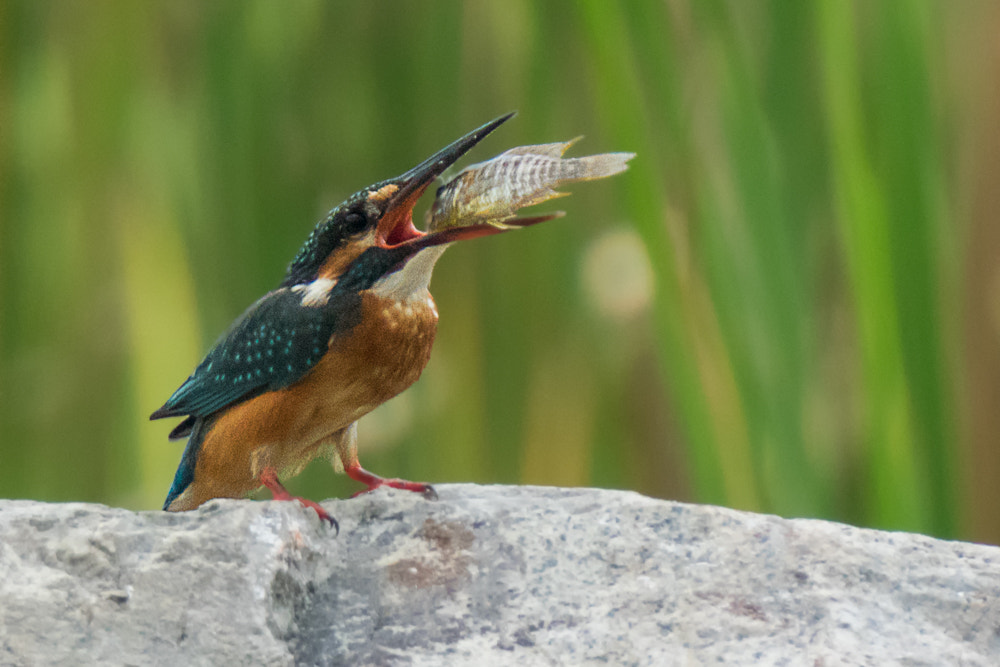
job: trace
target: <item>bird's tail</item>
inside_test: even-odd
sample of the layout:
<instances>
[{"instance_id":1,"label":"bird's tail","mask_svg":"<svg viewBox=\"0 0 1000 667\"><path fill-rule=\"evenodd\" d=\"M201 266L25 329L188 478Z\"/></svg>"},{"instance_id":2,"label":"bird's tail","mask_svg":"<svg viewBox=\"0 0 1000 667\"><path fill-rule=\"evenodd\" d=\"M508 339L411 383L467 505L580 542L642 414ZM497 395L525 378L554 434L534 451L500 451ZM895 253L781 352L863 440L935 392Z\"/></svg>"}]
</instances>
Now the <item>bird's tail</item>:
<instances>
[{"instance_id":1,"label":"bird's tail","mask_svg":"<svg viewBox=\"0 0 1000 667\"><path fill-rule=\"evenodd\" d=\"M195 419L191 428L189 438L173 481L163 506L163 510L171 510L171 504L193 483L196 462L205 436L205 419Z\"/></svg>"}]
</instances>

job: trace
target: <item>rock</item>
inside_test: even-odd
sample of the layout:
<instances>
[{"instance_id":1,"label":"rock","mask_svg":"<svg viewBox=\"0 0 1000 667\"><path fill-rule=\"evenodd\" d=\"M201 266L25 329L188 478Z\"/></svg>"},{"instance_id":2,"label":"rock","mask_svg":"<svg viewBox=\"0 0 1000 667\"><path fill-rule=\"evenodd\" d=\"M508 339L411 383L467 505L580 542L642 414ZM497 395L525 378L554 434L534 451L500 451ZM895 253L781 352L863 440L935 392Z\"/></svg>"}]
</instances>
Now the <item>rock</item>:
<instances>
[{"instance_id":1,"label":"rock","mask_svg":"<svg viewBox=\"0 0 1000 667\"><path fill-rule=\"evenodd\" d=\"M749 665L999 665L1000 657L1000 548L860 529L817 520L794 520L651 499L633 493L608 490L440 485L437 503L407 492L383 491L356 499L323 503L341 524L339 537L310 511L289 502L214 501L191 513L134 512L94 505L0 500L0 665L554 665L558 664L691 665L714 663Z\"/></svg>"}]
</instances>

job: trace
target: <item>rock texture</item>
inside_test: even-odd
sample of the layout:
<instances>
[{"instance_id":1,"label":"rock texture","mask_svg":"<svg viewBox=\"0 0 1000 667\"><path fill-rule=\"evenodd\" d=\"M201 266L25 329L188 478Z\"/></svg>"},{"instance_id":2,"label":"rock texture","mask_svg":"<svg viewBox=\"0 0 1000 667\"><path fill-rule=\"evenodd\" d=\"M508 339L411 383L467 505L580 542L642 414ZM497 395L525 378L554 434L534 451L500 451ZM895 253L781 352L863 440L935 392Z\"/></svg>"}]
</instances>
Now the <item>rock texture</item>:
<instances>
[{"instance_id":1,"label":"rock texture","mask_svg":"<svg viewBox=\"0 0 1000 667\"><path fill-rule=\"evenodd\" d=\"M5 665L664 665L1000 665L1000 549L903 534L878 532L813 520L792 520L650 499L634 493L588 489L441 485L437 503L407 492L383 491L358 499L323 503L342 525L338 537L309 511L287 502L215 501L192 513L132 512L95 505L0 501L0 664Z\"/></svg>"}]
</instances>

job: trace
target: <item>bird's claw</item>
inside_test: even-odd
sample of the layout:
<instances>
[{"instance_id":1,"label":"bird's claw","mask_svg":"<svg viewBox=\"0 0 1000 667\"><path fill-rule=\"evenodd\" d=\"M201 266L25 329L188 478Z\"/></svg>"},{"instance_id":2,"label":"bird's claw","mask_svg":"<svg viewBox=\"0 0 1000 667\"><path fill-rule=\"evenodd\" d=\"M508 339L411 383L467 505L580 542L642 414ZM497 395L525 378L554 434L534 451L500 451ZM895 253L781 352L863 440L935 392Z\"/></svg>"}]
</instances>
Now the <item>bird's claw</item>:
<instances>
[{"instance_id":1,"label":"bird's claw","mask_svg":"<svg viewBox=\"0 0 1000 667\"><path fill-rule=\"evenodd\" d=\"M307 499L296 496L292 496L286 499L289 500L295 500L305 507L312 508L321 520L328 523L335 531L335 536L339 536L339 524L336 519L331 516L322 506L315 502Z\"/></svg>"},{"instance_id":2,"label":"bird's claw","mask_svg":"<svg viewBox=\"0 0 1000 667\"><path fill-rule=\"evenodd\" d=\"M281 484L274 469L269 467L264 469L260 477L260 482L270 490L274 499L281 501L298 501L302 506L313 509L321 520L329 523L335 530L335 536L339 534L339 523L317 502L297 496L292 496Z\"/></svg>"},{"instance_id":3,"label":"bird's claw","mask_svg":"<svg viewBox=\"0 0 1000 667\"><path fill-rule=\"evenodd\" d=\"M320 519L328 523L335 531L335 536L339 536L339 524L336 519L331 516L327 512L317 505L314 509L315 509Z\"/></svg>"}]
</instances>

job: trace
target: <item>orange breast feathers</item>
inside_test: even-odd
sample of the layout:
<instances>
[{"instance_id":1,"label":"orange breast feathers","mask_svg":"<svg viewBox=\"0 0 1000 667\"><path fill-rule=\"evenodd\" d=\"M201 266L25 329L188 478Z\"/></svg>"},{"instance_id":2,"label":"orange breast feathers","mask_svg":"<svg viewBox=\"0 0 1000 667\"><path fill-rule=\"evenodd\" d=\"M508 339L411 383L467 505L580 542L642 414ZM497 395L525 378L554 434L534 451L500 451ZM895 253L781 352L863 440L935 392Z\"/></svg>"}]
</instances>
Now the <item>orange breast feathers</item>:
<instances>
[{"instance_id":1,"label":"orange breast feathers","mask_svg":"<svg viewBox=\"0 0 1000 667\"><path fill-rule=\"evenodd\" d=\"M280 472L294 474L317 456L334 456L328 437L353 423L366 413L405 390L417 380L429 359L437 327L438 314L431 296L398 301L368 293L363 296L361 322L349 332L334 336L326 354L308 374L291 386L264 394L227 408L214 418L199 453L193 483L183 495L183 509L194 507L213 497L244 497L261 486L258 478L264 467L271 466Z\"/></svg>"}]
</instances>

